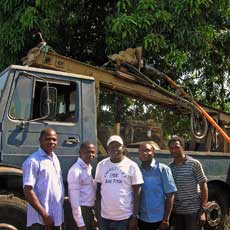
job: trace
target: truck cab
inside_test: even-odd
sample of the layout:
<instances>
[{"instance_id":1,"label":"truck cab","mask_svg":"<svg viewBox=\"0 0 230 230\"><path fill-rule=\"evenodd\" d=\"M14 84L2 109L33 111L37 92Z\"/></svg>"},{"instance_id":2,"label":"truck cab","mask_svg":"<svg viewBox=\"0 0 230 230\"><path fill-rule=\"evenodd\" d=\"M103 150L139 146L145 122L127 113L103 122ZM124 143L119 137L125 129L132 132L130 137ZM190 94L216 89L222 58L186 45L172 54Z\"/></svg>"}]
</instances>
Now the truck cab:
<instances>
[{"instance_id":1,"label":"truck cab","mask_svg":"<svg viewBox=\"0 0 230 230\"><path fill-rule=\"evenodd\" d=\"M78 155L80 144L85 140L89 140L96 144L96 108L94 78L90 77L50 70L21 66L12 65L0 74L0 177L0 220L7 220L6 223L0 223L1 227L8 227L8 229L25 229L25 209L26 203L23 198L21 165L26 158L39 147L39 135L41 130L47 127L53 128L58 133L58 144L55 152L58 156L62 168L64 181L66 181L66 176L69 168L76 160Z\"/></svg>"}]
</instances>

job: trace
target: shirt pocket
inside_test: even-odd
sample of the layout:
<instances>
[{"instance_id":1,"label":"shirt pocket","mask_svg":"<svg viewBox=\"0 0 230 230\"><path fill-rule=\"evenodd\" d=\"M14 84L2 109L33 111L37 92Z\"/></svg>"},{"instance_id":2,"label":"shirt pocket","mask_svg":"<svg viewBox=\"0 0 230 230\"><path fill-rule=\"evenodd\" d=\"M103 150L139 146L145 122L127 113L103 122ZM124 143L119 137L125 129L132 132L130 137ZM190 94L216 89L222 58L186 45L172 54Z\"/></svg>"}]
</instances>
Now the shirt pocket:
<instances>
[{"instance_id":1,"label":"shirt pocket","mask_svg":"<svg viewBox=\"0 0 230 230\"><path fill-rule=\"evenodd\" d=\"M93 180L92 176L87 174L83 174L80 179L80 183L83 185L88 185L92 184L93 186Z\"/></svg>"}]
</instances>

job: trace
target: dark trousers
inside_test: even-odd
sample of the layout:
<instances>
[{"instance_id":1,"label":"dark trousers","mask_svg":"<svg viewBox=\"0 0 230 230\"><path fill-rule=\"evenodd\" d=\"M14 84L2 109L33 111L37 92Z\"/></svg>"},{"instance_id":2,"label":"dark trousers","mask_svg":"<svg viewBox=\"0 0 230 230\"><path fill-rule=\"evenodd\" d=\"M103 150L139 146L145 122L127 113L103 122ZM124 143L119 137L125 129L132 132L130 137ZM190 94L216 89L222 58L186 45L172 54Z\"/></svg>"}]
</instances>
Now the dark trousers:
<instances>
[{"instance_id":1,"label":"dark trousers","mask_svg":"<svg viewBox=\"0 0 230 230\"><path fill-rule=\"evenodd\" d=\"M27 230L45 230L45 229L44 225L38 224L33 224L33 225L27 228ZM52 230L61 230L61 226L54 226Z\"/></svg>"},{"instance_id":2,"label":"dark trousers","mask_svg":"<svg viewBox=\"0 0 230 230\"><path fill-rule=\"evenodd\" d=\"M139 230L159 230L159 227L161 223L161 221L152 223L150 223L139 220L138 222Z\"/></svg>"},{"instance_id":3,"label":"dark trousers","mask_svg":"<svg viewBox=\"0 0 230 230\"><path fill-rule=\"evenodd\" d=\"M102 217L101 220L101 225L99 229L102 230L128 230L129 219L122 220L118 221L116 219L116 221L114 220L106 219Z\"/></svg>"},{"instance_id":4,"label":"dark trousers","mask_svg":"<svg viewBox=\"0 0 230 230\"><path fill-rule=\"evenodd\" d=\"M201 230L202 226L199 224L198 213L193 213L195 214L183 214L185 215L179 214L173 214L172 216L172 220L174 225L174 229L177 230Z\"/></svg>"},{"instance_id":5,"label":"dark trousers","mask_svg":"<svg viewBox=\"0 0 230 230\"><path fill-rule=\"evenodd\" d=\"M83 218L85 224L86 230L93 230L96 228L93 225L94 214L93 209L92 207L82 206L81 205L81 209Z\"/></svg>"}]
</instances>

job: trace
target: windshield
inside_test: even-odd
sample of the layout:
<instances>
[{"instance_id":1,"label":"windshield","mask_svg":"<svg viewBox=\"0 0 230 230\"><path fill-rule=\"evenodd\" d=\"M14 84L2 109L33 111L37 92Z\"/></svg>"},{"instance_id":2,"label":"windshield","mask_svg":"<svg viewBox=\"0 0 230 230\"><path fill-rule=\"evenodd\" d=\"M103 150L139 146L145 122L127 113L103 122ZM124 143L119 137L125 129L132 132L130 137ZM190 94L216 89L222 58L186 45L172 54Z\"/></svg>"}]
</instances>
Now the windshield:
<instances>
[{"instance_id":1,"label":"windshield","mask_svg":"<svg viewBox=\"0 0 230 230\"><path fill-rule=\"evenodd\" d=\"M0 77L0 101L1 101L3 94L6 82L8 74L8 72L6 73L1 76Z\"/></svg>"}]
</instances>

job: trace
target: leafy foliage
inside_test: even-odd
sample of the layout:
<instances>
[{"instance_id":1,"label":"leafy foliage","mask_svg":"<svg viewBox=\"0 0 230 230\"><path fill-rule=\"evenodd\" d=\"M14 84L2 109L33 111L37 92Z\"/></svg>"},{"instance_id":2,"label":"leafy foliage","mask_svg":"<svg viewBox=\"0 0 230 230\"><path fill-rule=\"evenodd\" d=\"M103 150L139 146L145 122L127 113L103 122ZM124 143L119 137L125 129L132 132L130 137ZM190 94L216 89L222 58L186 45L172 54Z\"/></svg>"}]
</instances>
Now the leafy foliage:
<instances>
[{"instance_id":1,"label":"leafy foliage","mask_svg":"<svg viewBox=\"0 0 230 230\"><path fill-rule=\"evenodd\" d=\"M173 77L175 80L182 79L185 85L191 85L191 90L194 96L203 102L220 109L229 110L229 84L228 80L229 76L230 53L228 48L230 40L229 32L230 24L230 9L228 0L164 0L160 1L154 0L124 0L117 3L117 12L115 17L110 18L108 25L108 35L106 39L110 52L115 52L128 48L126 47L142 46L144 49L144 56L147 62Z\"/></svg>"},{"instance_id":2,"label":"leafy foliage","mask_svg":"<svg viewBox=\"0 0 230 230\"><path fill-rule=\"evenodd\" d=\"M105 47L105 31L104 26L107 15L112 13L115 5L109 1L102 1L66 0L62 1L58 0L50 0L46 1L36 0L8 0L4 1L0 0L0 21L1 25L0 30L0 40L1 44L0 49L0 54L1 60L0 67L1 69L13 63L20 64L20 59L25 56L29 49L40 43L39 37L35 36L37 32L41 32L48 45L52 47L61 54L75 58L79 60L91 62L101 65L106 61Z\"/></svg>"}]
</instances>

